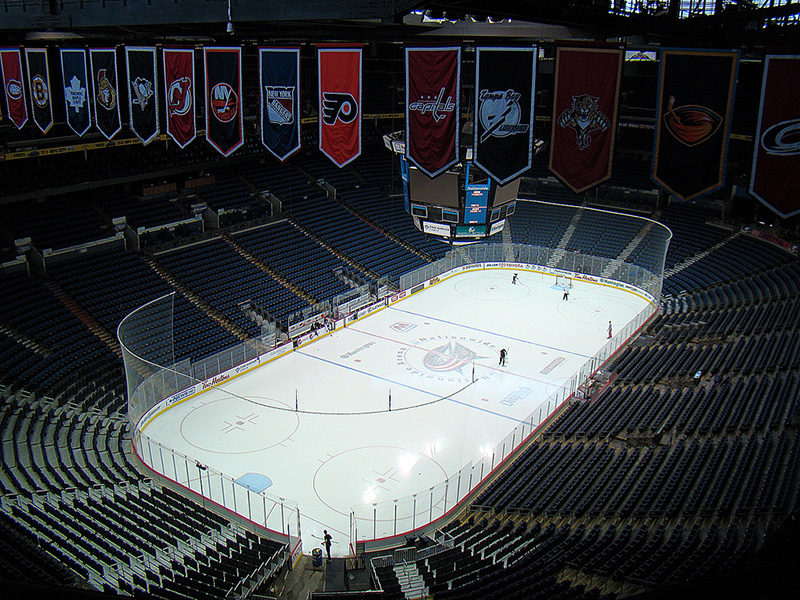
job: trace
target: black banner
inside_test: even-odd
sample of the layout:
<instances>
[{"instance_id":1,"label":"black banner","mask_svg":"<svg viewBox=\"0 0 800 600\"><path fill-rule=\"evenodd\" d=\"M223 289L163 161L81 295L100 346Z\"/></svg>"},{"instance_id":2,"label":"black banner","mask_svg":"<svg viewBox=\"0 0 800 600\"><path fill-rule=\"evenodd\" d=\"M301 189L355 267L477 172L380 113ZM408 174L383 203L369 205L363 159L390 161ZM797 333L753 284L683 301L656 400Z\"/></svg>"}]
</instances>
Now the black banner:
<instances>
[{"instance_id":1,"label":"black banner","mask_svg":"<svg viewBox=\"0 0 800 600\"><path fill-rule=\"evenodd\" d=\"M89 86L85 50L81 49L61 48L60 54L67 125L80 137L91 127L91 114L88 93Z\"/></svg>"},{"instance_id":2,"label":"black banner","mask_svg":"<svg viewBox=\"0 0 800 600\"><path fill-rule=\"evenodd\" d=\"M143 144L147 144L155 139L159 133L158 109L159 103L156 81L156 51L154 47L126 47L126 54L129 106L130 127L134 134L142 140Z\"/></svg>"},{"instance_id":3,"label":"black banner","mask_svg":"<svg viewBox=\"0 0 800 600\"><path fill-rule=\"evenodd\" d=\"M243 145L243 131L240 47L205 47L204 52L206 83L206 140L224 156L228 156Z\"/></svg>"},{"instance_id":4,"label":"black banner","mask_svg":"<svg viewBox=\"0 0 800 600\"><path fill-rule=\"evenodd\" d=\"M109 140L121 130L121 123L116 58L116 50L112 48L91 48L90 52L90 64L93 82L93 102L95 114L95 122L97 127L105 137Z\"/></svg>"},{"instance_id":5,"label":"black banner","mask_svg":"<svg viewBox=\"0 0 800 600\"><path fill-rule=\"evenodd\" d=\"M28 83L30 90L32 113L33 121L42 133L46 134L53 125L53 115L50 78L47 52L47 48L27 48L25 54L27 63Z\"/></svg>"}]
</instances>

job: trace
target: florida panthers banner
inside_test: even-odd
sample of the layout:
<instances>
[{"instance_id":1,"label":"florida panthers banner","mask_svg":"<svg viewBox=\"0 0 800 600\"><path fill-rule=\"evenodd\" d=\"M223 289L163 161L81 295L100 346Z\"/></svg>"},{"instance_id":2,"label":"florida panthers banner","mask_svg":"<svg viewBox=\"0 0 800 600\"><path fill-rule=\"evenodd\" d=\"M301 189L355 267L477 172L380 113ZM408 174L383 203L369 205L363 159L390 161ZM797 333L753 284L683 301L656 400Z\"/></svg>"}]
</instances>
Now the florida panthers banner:
<instances>
[{"instance_id":1,"label":"florida panthers banner","mask_svg":"<svg viewBox=\"0 0 800 600\"><path fill-rule=\"evenodd\" d=\"M406 64L406 157L430 177L440 174L459 160L460 66L460 47L437 47L409 48L405 52Z\"/></svg>"},{"instance_id":2,"label":"florida panthers banner","mask_svg":"<svg viewBox=\"0 0 800 600\"><path fill-rule=\"evenodd\" d=\"M557 47L552 138L549 169L576 193L582 192L610 178L618 109L619 90L624 53L622 48L582 47Z\"/></svg>"},{"instance_id":3,"label":"florida panthers banner","mask_svg":"<svg viewBox=\"0 0 800 600\"><path fill-rule=\"evenodd\" d=\"M299 100L300 90L299 78L300 70L300 48L259 48L260 113L261 125L261 139L263 144L278 160L283 161L300 149L301 142Z\"/></svg>"},{"instance_id":4,"label":"florida panthers banner","mask_svg":"<svg viewBox=\"0 0 800 600\"><path fill-rule=\"evenodd\" d=\"M156 49L152 47L126 47L126 58L128 85L130 128L143 144L148 144L156 138L160 131L158 107L159 106L158 89L156 82L157 73L156 60Z\"/></svg>"},{"instance_id":5,"label":"florida panthers banner","mask_svg":"<svg viewBox=\"0 0 800 600\"><path fill-rule=\"evenodd\" d=\"M750 187L751 194L784 218L800 213L800 197L797 192L800 187L800 105L797 100L800 96L800 55L767 55L765 62L757 130L755 141Z\"/></svg>"},{"instance_id":6,"label":"florida panthers banner","mask_svg":"<svg viewBox=\"0 0 800 600\"><path fill-rule=\"evenodd\" d=\"M93 84L93 99L95 122L96 126L107 139L113 138L121 129L121 120L119 102L119 95L116 56L116 50L112 48L94 48L89 50L90 62Z\"/></svg>"},{"instance_id":7,"label":"florida panthers banner","mask_svg":"<svg viewBox=\"0 0 800 600\"><path fill-rule=\"evenodd\" d=\"M171 49L165 48L163 52L166 125L166 133L183 149L196 138L196 131L195 84L194 49Z\"/></svg>"},{"instance_id":8,"label":"florida panthers banner","mask_svg":"<svg viewBox=\"0 0 800 600\"><path fill-rule=\"evenodd\" d=\"M27 48L25 54L27 66L28 82L31 99L32 117L35 124L43 134L47 133L53 124L53 114L50 89L50 78L47 52L46 48Z\"/></svg>"},{"instance_id":9,"label":"florida panthers banner","mask_svg":"<svg viewBox=\"0 0 800 600\"><path fill-rule=\"evenodd\" d=\"M28 119L27 106L22 71L21 54L19 48L0 48L0 67L2 71L3 86L7 109L7 113L10 119L18 129L22 128Z\"/></svg>"},{"instance_id":10,"label":"florida panthers banner","mask_svg":"<svg viewBox=\"0 0 800 600\"><path fill-rule=\"evenodd\" d=\"M318 46L319 95L319 149L341 168L359 156L361 152L361 48Z\"/></svg>"},{"instance_id":11,"label":"florida panthers banner","mask_svg":"<svg viewBox=\"0 0 800 600\"><path fill-rule=\"evenodd\" d=\"M60 54L67 124L78 136L82 136L91 126L91 112L89 106L89 87L86 55L84 49L61 49Z\"/></svg>"},{"instance_id":12,"label":"florida panthers banner","mask_svg":"<svg viewBox=\"0 0 800 600\"><path fill-rule=\"evenodd\" d=\"M692 200L723 186L731 116L738 61L738 52L732 51L666 49L661 52L658 101L652 171L652 179L669 193L683 200Z\"/></svg>"},{"instance_id":13,"label":"florida panthers banner","mask_svg":"<svg viewBox=\"0 0 800 600\"><path fill-rule=\"evenodd\" d=\"M228 156L244 144L242 104L240 47L216 47L204 49L204 58L206 81L206 140L224 156Z\"/></svg>"}]
</instances>

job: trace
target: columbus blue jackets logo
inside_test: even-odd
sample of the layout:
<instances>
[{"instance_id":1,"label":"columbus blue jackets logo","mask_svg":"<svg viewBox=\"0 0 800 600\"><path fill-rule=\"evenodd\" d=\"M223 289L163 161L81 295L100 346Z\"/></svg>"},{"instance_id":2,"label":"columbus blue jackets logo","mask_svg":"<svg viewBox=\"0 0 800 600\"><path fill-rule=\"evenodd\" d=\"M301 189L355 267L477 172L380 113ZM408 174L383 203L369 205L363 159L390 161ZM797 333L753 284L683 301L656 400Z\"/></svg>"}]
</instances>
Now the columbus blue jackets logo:
<instances>
[{"instance_id":1,"label":"columbus blue jackets logo","mask_svg":"<svg viewBox=\"0 0 800 600\"><path fill-rule=\"evenodd\" d=\"M211 112L216 119L224 123L232 121L238 113L239 98L236 92L229 83L222 82L217 84L212 88L210 96Z\"/></svg>"},{"instance_id":2,"label":"columbus blue jackets logo","mask_svg":"<svg viewBox=\"0 0 800 600\"><path fill-rule=\"evenodd\" d=\"M445 382L462 383L468 382L471 378L473 362L495 355L494 345L487 341L461 336L445 336L423 337L411 341L397 353L397 364L405 369L408 373L427 379ZM482 377L495 376L490 372L486 372Z\"/></svg>"},{"instance_id":3,"label":"columbus blue jackets logo","mask_svg":"<svg viewBox=\"0 0 800 600\"><path fill-rule=\"evenodd\" d=\"M348 93L323 92L322 97L322 116L323 122L327 125L334 125L338 119L344 123L349 123L353 121L359 113L358 105L354 97Z\"/></svg>"},{"instance_id":4,"label":"columbus blue jackets logo","mask_svg":"<svg viewBox=\"0 0 800 600\"><path fill-rule=\"evenodd\" d=\"M170 116L182 116L188 114L192 108L193 98L192 80L187 76L183 76L171 82L167 91L167 103Z\"/></svg>"},{"instance_id":5,"label":"columbus blue jackets logo","mask_svg":"<svg viewBox=\"0 0 800 600\"><path fill-rule=\"evenodd\" d=\"M765 152L770 155L787 156L800 154L800 118L795 118L778 122L767 128L761 136L760 143Z\"/></svg>"},{"instance_id":6,"label":"columbus blue jackets logo","mask_svg":"<svg viewBox=\"0 0 800 600\"><path fill-rule=\"evenodd\" d=\"M34 103L40 108L46 108L49 102L49 88L46 81L42 75L38 74L33 76L31 83L31 93Z\"/></svg>"},{"instance_id":7,"label":"columbus blue jackets logo","mask_svg":"<svg viewBox=\"0 0 800 600\"><path fill-rule=\"evenodd\" d=\"M154 93L152 82L142 77L137 77L136 79L130 82L132 90L132 95L131 104L138 105L143 110L145 110L150 99Z\"/></svg>"},{"instance_id":8,"label":"columbus blue jackets logo","mask_svg":"<svg viewBox=\"0 0 800 600\"><path fill-rule=\"evenodd\" d=\"M717 132L722 122L722 118L717 113L706 107L695 105L686 105L675 107L675 97L670 95L667 108L663 118L666 129L676 140L689 147L695 146L708 140Z\"/></svg>"},{"instance_id":9,"label":"columbus blue jackets logo","mask_svg":"<svg viewBox=\"0 0 800 600\"><path fill-rule=\"evenodd\" d=\"M295 86L264 86L264 98L268 121L273 124L280 125L292 125L295 121L294 109L295 101Z\"/></svg>"},{"instance_id":10,"label":"columbus blue jackets logo","mask_svg":"<svg viewBox=\"0 0 800 600\"><path fill-rule=\"evenodd\" d=\"M106 69L99 69L97 73L97 91L96 100L99 105L108 110L113 110L117 104L117 93L106 75Z\"/></svg>"},{"instance_id":11,"label":"columbus blue jackets logo","mask_svg":"<svg viewBox=\"0 0 800 600\"><path fill-rule=\"evenodd\" d=\"M480 142L484 142L490 137L505 137L516 134L527 134L530 125L526 123L521 123L522 115L522 110L519 102L521 94L512 90L490 92L486 90L481 90L479 96L479 119L483 130L480 137Z\"/></svg>"},{"instance_id":12,"label":"columbus blue jackets logo","mask_svg":"<svg viewBox=\"0 0 800 600\"><path fill-rule=\"evenodd\" d=\"M595 97L588 94L581 94L572 97L572 106L561 113L557 120L559 126L571 129L576 133L576 141L580 150L584 150L592 144L592 132L606 132L610 126L610 119L598 109L599 97Z\"/></svg>"}]
</instances>

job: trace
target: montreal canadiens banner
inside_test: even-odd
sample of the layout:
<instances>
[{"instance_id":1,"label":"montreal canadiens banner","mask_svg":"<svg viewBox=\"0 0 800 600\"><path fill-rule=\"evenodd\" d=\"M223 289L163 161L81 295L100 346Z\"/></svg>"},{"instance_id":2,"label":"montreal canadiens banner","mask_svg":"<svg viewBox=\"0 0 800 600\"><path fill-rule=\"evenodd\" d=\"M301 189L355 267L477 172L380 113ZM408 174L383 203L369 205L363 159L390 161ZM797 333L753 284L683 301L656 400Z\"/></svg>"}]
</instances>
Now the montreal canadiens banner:
<instances>
[{"instance_id":1,"label":"montreal canadiens banner","mask_svg":"<svg viewBox=\"0 0 800 600\"><path fill-rule=\"evenodd\" d=\"M166 133L183 149L196 138L196 131L195 84L194 49L174 49L164 48L163 52L166 125Z\"/></svg>"},{"instance_id":2,"label":"montreal canadiens banner","mask_svg":"<svg viewBox=\"0 0 800 600\"><path fill-rule=\"evenodd\" d=\"M300 48L259 48L260 116L262 142L269 152L282 162L301 148L301 142L299 98L300 92Z\"/></svg>"},{"instance_id":3,"label":"montreal canadiens banner","mask_svg":"<svg viewBox=\"0 0 800 600\"><path fill-rule=\"evenodd\" d=\"M800 210L800 137L800 76L800 55L766 55L757 130L755 141L749 193L784 218L798 214Z\"/></svg>"},{"instance_id":4,"label":"montreal canadiens banner","mask_svg":"<svg viewBox=\"0 0 800 600\"><path fill-rule=\"evenodd\" d=\"M623 48L583 47L557 47L553 120L549 169L575 193L582 192L610 178L612 170L612 162L617 119L619 90L624 53Z\"/></svg>"},{"instance_id":5,"label":"montreal canadiens banner","mask_svg":"<svg viewBox=\"0 0 800 600\"><path fill-rule=\"evenodd\" d=\"M51 98L51 87L47 52L46 48L27 48L25 54L27 66L28 82L31 99L32 117L35 124L43 134L47 133L53 124L53 114Z\"/></svg>"},{"instance_id":6,"label":"montreal canadiens banner","mask_svg":"<svg viewBox=\"0 0 800 600\"><path fill-rule=\"evenodd\" d=\"M128 86L130 127L134 134L141 139L143 144L148 144L156 138L160 131L158 106L159 108L158 87L156 83L157 70L156 63L156 49L152 47L126 47L126 57Z\"/></svg>"},{"instance_id":7,"label":"montreal canadiens banner","mask_svg":"<svg viewBox=\"0 0 800 600\"><path fill-rule=\"evenodd\" d=\"M361 83L362 53L361 47L319 46L318 47L319 107L319 149L341 168L359 156L361 152Z\"/></svg>"},{"instance_id":8,"label":"montreal canadiens banner","mask_svg":"<svg viewBox=\"0 0 800 600\"><path fill-rule=\"evenodd\" d=\"M96 126L107 139L113 138L121 129L121 120L119 102L119 94L116 57L116 50L112 48L91 48L89 52L91 73L93 82L93 99L95 122Z\"/></svg>"},{"instance_id":9,"label":"montreal canadiens banner","mask_svg":"<svg viewBox=\"0 0 800 600\"><path fill-rule=\"evenodd\" d=\"M440 174L459 160L460 75L461 51L459 47L433 47L415 48L407 47L405 53L406 65L406 157L430 177Z\"/></svg>"},{"instance_id":10,"label":"montreal canadiens banner","mask_svg":"<svg viewBox=\"0 0 800 600\"><path fill-rule=\"evenodd\" d=\"M738 51L665 49L661 52L658 99L652 171L652 179L666 191L682 200L691 200L723 187L730 123L738 64Z\"/></svg>"},{"instance_id":11,"label":"montreal canadiens banner","mask_svg":"<svg viewBox=\"0 0 800 600\"><path fill-rule=\"evenodd\" d=\"M60 54L67 124L78 136L82 136L91 126L91 112L89 106L89 87L86 54L83 49L61 49Z\"/></svg>"},{"instance_id":12,"label":"montreal canadiens banner","mask_svg":"<svg viewBox=\"0 0 800 600\"><path fill-rule=\"evenodd\" d=\"M3 87L6 103L8 117L18 129L22 128L28 119L27 105L22 72L21 54L19 48L0 48L0 70L2 70Z\"/></svg>"},{"instance_id":13,"label":"montreal canadiens banner","mask_svg":"<svg viewBox=\"0 0 800 600\"><path fill-rule=\"evenodd\" d=\"M203 49L206 80L206 140L224 156L228 156L244 144L242 104L240 47L208 47Z\"/></svg>"}]
</instances>

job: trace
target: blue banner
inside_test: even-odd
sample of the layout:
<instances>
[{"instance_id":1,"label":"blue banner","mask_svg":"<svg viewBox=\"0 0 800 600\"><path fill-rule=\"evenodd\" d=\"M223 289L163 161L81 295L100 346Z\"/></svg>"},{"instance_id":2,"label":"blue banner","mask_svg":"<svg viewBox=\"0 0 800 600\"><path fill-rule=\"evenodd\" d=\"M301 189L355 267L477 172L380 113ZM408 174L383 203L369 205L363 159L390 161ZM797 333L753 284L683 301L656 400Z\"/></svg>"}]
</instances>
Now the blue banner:
<instances>
[{"instance_id":1,"label":"blue banner","mask_svg":"<svg viewBox=\"0 0 800 600\"><path fill-rule=\"evenodd\" d=\"M281 163L298 150L301 145L299 97L300 48L259 48L260 104L262 143Z\"/></svg>"},{"instance_id":2,"label":"blue banner","mask_svg":"<svg viewBox=\"0 0 800 600\"><path fill-rule=\"evenodd\" d=\"M60 54L64 87L64 95L67 124L78 136L82 136L91 126L91 112L89 106L89 95L87 61L84 49L61 49Z\"/></svg>"}]
</instances>

